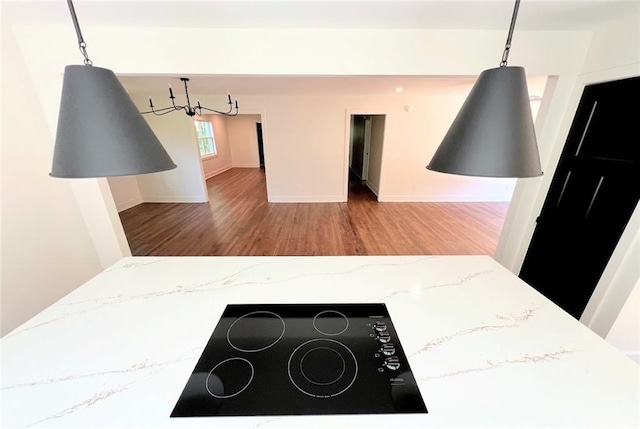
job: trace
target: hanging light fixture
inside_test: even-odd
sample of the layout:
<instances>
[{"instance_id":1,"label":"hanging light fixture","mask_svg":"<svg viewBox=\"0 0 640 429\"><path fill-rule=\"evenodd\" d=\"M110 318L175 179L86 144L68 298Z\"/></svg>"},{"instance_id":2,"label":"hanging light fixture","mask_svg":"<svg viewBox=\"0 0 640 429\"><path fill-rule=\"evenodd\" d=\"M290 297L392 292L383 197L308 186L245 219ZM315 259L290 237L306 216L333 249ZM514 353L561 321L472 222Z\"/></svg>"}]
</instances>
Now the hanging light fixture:
<instances>
[{"instance_id":1,"label":"hanging light fixture","mask_svg":"<svg viewBox=\"0 0 640 429\"><path fill-rule=\"evenodd\" d=\"M187 83L190 79L182 76L179 80L183 81L187 105L175 105L175 98L172 88L169 84L169 99L171 100L172 106L156 109L151 98L149 98L149 105L151 110L140 113L145 114L152 113L159 116L176 111L184 110L187 115L191 117L196 115L201 116L202 111L215 113L227 116L236 116L238 113L238 104L237 100L233 101L230 94L228 94L228 103L229 107L226 112L216 110L201 106L200 102L198 99L195 106L191 106Z\"/></svg>"},{"instance_id":2,"label":"hanging light fixture","mask_svg":"<svg viewBox=\"0 0 640 429\"><path fill-rule=\"evenodd\" d=\"M133 175L158 172L177 168L140 113L120 82L111 70L95 67L88 56L85 42L82 36L75 11L71 0L67 1L77 36L80 50L84 58L84 65L70 65L65 67L61 100L53 158L51 176L63 178L88 178Z\"/></svg>"},{"instance_id":3,"label":"hanging light fixture","mask_svg":"<svg viewBox=\"0 0 640 429\"><path fill-rule=\"evenodd\" d=\"M501 62L499 67L483 71L480 75L446 135L426 168L430 170L446 173L474 176L497 177L533 177L542 175L524 68L520 67L508 67L507 62L520 1L516 0L506 43Z\"/></svg>"}]
</instances>

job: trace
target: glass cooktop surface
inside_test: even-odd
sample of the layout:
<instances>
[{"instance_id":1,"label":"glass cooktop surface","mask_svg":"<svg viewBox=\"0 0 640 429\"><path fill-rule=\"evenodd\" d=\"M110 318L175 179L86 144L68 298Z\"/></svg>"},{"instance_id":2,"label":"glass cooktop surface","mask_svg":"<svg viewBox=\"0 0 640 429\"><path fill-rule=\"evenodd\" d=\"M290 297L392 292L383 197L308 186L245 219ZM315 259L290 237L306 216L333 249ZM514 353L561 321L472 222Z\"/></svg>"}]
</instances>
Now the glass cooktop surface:
<instances>
[{"instance_id":1,"label":"glass cooktop surface","mask_svg":"<svg viewBox=\"0 0 640 429\"><path fill-rule=\"evenodd\" d=\"M428 413L385 305L380 304L239 304L227 306L212 335L175 405L170 417L343 414Z\"/></svg>"}]
</instances>

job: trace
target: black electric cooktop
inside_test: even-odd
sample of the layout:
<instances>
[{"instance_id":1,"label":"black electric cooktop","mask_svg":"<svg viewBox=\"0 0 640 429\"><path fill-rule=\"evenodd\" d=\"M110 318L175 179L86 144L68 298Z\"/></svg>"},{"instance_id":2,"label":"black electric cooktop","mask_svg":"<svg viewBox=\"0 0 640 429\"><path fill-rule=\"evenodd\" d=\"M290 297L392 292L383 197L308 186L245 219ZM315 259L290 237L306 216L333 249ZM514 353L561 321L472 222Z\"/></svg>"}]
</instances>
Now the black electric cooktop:
<instances>
[{"instance_id":1,"label":"black electric cooktop","mask_svg":"<svg viewBox=\"0 0 640 429\"><path fill-rule=\"evenodd\" d=\"M342 414L422 413L428 413L385 304L262 304L258 305L231 305L227 306L174 408L170 417Z\"/></svg>"}]
</instances>

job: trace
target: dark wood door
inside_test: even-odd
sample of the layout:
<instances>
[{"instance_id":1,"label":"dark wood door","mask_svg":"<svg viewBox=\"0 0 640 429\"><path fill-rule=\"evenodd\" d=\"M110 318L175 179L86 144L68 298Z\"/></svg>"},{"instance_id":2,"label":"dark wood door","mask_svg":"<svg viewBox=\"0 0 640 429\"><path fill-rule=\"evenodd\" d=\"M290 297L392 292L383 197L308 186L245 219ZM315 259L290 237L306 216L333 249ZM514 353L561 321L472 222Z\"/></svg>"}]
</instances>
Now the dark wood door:
<instances>
[{"instance_id":1,"label":"dark wood door","mask_svg":"<svg viewBox=\"0 0 640 429\"><path fill-rule=\"evenodd\" d=\"M581 316L639 199L640 191L639 157L640 135L640 76L622 80L592 85L585 87L549 190L536 225L519 277L535 288L577 319Z\"/></svg>"}]
</instances>

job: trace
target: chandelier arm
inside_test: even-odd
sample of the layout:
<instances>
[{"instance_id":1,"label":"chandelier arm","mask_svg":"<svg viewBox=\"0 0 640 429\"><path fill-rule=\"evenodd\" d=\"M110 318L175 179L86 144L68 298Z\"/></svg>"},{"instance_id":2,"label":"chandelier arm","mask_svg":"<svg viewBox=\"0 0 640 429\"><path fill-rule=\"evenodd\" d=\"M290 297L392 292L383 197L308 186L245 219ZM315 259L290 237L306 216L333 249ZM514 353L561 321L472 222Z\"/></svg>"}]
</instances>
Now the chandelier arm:
<instances>
[{"instance_id":1,"label":"chandelier arm","mask_svg":"<svg viewBox=\"0 0 640 429\"><path fill-rule=\"evenodd\" d=\"M229 114L232 110L231 108L229 111L225 112L220 111L200 106L199 108L200 110L204 110L220 114L225 115L229 115Z\"/></svg>"},{"instance_id":2,"label":"chandelier arm","mask_svg":"<svg viewBox=\"0 0 640 429\"><path fill-rule=\"evenodd\" d=\"M151 110L143 112L141 112L141 114L145 114L152 113L157 114L163 112L167 113L171 111L177 110L179 110L174 107L167 107L159 109L155 109L154 106L151 106Z\"/></svg>"},{"instance_id":3,"label":"chandelier arm","mask_svg":"<svg viewBox=\"0 0 640 429\"><path fill-rule=\"evenodd\" d=\"M170 113L174 112L172 111L181 110L179 109L172 109L168 110L164 112L160 113L156 113L157 116L160 116Z\"/></svg>"},{"instance_id":4,"label":"chandelier arm","mask_svg":"<svg viewBox=\"0 0 640 429\"><path fill-rule=\"evenodd\" d=\"M500 67L504 67L508 65L507 64L512 39L518 12L520 0L516 0L513 11L509 30L507 39L503 53L502 59L500 63Z\"/></svg>"},{"instance_id":5,"label":"chandelier arm","mask_svg":"<svg viewBox=\"0 0 640 429\"><path fill-rule=\"evenodd\" d=\"M162 109L158 109L150 108L152 109L145 112L139 112L144 115L145 115L149 113L153 113L154 115L159 116L165 115L168 113L174 112L178 110L183 110L183 108L186 112L186 107L184 106L174 106L176 105L169 107L163 107Z\"/></svg>"}]
</instances>

